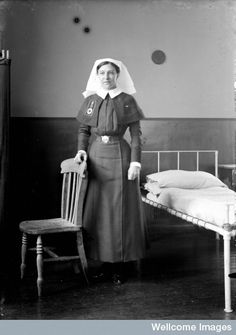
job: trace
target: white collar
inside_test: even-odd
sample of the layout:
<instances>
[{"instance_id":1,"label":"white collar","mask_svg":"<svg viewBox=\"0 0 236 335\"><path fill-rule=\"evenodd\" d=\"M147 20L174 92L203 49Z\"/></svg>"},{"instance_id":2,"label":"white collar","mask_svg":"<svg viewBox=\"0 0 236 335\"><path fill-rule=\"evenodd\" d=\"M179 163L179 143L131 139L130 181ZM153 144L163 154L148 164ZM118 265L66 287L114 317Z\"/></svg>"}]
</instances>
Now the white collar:
<instances>
[{"instance_id":1,"label":"white collar","mask_svg":"<svg viewBox=\"0 0 236 335\"><path fill-rule=\"evenodd\" d=\"M108 93L112 99L113 98L117 96L121 93L122 93L122 90L119 88L117 87L113 89L108 91L109 90L104 90L103 88L99 88L96 92L96 94L100 96L104 100Z\"/></svg>"}]
</instances>

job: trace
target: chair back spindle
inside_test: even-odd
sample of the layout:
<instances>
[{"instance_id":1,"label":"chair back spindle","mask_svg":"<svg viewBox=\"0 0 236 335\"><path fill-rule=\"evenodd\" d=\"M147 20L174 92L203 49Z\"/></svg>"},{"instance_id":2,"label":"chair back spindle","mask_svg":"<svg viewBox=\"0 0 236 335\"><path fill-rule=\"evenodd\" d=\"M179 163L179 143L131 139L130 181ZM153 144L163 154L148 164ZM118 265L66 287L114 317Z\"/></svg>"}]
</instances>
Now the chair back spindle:
<instances>
[{"instance_id":1,"label":"chair back spindle","mask_svg":"<svg viewBox=\"0 0 236 335\"><path fill-rule=\"evenodd\" d=\"M78 220L78 209L80 200L81 192L82 181L85 176L85 172L86 164L84 163L78 164L70 160L66 160L71 164L67 164L67 166L62 166L63 180L62 186L61 217L76 225L82 225ZM81 214L80 217L81 219Z\"/></svg>"}]
</instances>

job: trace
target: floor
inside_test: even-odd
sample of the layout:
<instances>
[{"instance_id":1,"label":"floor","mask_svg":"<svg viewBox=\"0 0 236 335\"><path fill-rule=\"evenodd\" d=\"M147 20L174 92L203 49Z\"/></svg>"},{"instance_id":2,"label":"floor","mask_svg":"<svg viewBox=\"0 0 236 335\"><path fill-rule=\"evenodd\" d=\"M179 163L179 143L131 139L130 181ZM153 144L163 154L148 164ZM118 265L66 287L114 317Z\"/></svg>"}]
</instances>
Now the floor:
<instances>
[{"instance_id":1,"label":"floor","mask_svg":"<svg viewBox=\"0 0 236 335\"><path fill-rule=\"evenodd\" d=\"M223 256L223 240L216 240L215 233L182 221L167 214L161 213L161 219L155 217L153 221L149 220L150 247L145 258L141 263L138 272L136 263L126 264L129 277L127 282L118 287L109 282L93 284L86 286L79 274L75 275L70 265L55 271L50 268L45 268L45 290L44 295L41 299L37 298L35 278L35 273L28 272L24 281L14 280L3 297L0 306L0 319L5 320L148 320L236 320L236 280L232 279L232 305L235 311L231 313L224 313ZM236 272L236 248L232 240L232 270ZM34 270L34 264L30 264L29 268ZM93 266L92 261L89 266Z\"/></svg>"}]
</instances>

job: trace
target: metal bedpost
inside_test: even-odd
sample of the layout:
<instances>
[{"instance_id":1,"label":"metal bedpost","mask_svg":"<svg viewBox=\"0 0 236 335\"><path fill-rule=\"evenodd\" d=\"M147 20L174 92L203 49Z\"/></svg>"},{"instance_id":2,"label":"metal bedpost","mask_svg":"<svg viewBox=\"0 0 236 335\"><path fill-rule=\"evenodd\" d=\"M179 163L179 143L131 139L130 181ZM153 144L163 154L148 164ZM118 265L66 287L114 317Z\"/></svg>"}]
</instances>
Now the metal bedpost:
<instances>
[{"instance_id":1,"label":"metal bedpost","mask_svg":"<svg viewBox=\"0 0 236 335\"><path fill-rule=\"evenodd\" d=\"M199 171L199 151L197 151L196 153L197 159L197 163L196 161L197 167L197 171Z\"/></svg>"},{"instance_id":2,"label":"metal bedpost","mask_svg":"<svg viewBox=\"0 0 236 335\"><path fill-rule=\"evenodd\" d=\"M215 151L215 175L218 179L218 151Z\"/></svg>"},{"instance_id":3,"label":"metal bedpost","mask_svg":"<svg viewBox=\"0 0 236 335\"><path fill-rule=\"evenodd\" d=\"M160 171L160 151L158 151L157 154L158 160L157 165L157 169L159 173Z\"/></svg>"},{"instance_id":4,"label":"metal bedpost","mask_svg":"<svg viewBox=\"0 0 236 335\"><path fill-rule=\"evenodd\" d=\"M224 311L227 312L231 312L233 311L231 307L231 283L229 275L230 273L230 240L231 238L229 234L225 235L224 236L224 276L225 296L225 306Z\"/></svg>"},{"instance_id":5,"label":"metal bedpost","mask_svg":"<svg viewBox=\"0 0 236 335\"><path fill-rule=\"evenodd\" d=\"M215 175L218 179L218 151L214 151L215 163ZM216 233L216 239L219 240L220 240L220 234L218 233Z\"/></svg>"},{"instance_id":6,"label":"metal bedpost","mask_svg":"<svg viewBox=\"0 0 236 335\"><path fill-rule=\"evenodd\" d=\"M177 151L177 170L179 170L180 166L180 151Z\"/></svg>"}]
</instances>

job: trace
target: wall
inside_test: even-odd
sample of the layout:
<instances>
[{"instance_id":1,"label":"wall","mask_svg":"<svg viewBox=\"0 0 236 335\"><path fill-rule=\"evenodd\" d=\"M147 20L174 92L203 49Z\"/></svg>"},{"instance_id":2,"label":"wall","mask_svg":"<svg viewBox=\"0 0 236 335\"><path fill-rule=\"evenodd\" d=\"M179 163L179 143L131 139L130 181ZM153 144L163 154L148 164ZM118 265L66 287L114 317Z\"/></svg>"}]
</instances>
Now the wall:
<instances>
[{"instance_id":1,"label":"wall","mask_svg":"<svg viewBox=\"0 0 236 335\"><path fill-rule=\"evenodd\" d=\"M232 120L212 119L195 119L194 121L190 119L165 119L161 120L149 120L142 122L144 147L142 148L145 150L219 150L219 163L236 163L236 122ZM154 167L148 162L143 161L142 166L143 173L150 173Z\"/></svg>"},{"instance_id":2,"label":"wall","mask_svg":"<svg viewBox=\"0 0 236 335\"><path fill-rule=\"evenodd\" d=\"M136 96L147 117L181 117L188 118L209 117L230 118L235 117L233 94L233 62L234 40L233 30L235 2L222 0L217 1L207 0L194 1L188 0L131 0L121 1L117 0L109 1L104 0L30 1L9 1L9 7L7 11L7 25L5 37L5 48L10 49L12 60L12 116L23 117L74 117L83 99L81 93L84 89L90 70L95 59L108 56L124 60L134 80L137 90ZM162 49L167 54L166 62L162 65L153 64L150 54L157 49ZM73 20L77 15L81 21L76 25ZM86 25L91 29L90 33L83 32Z\"/></svg>"}]
</instances>

